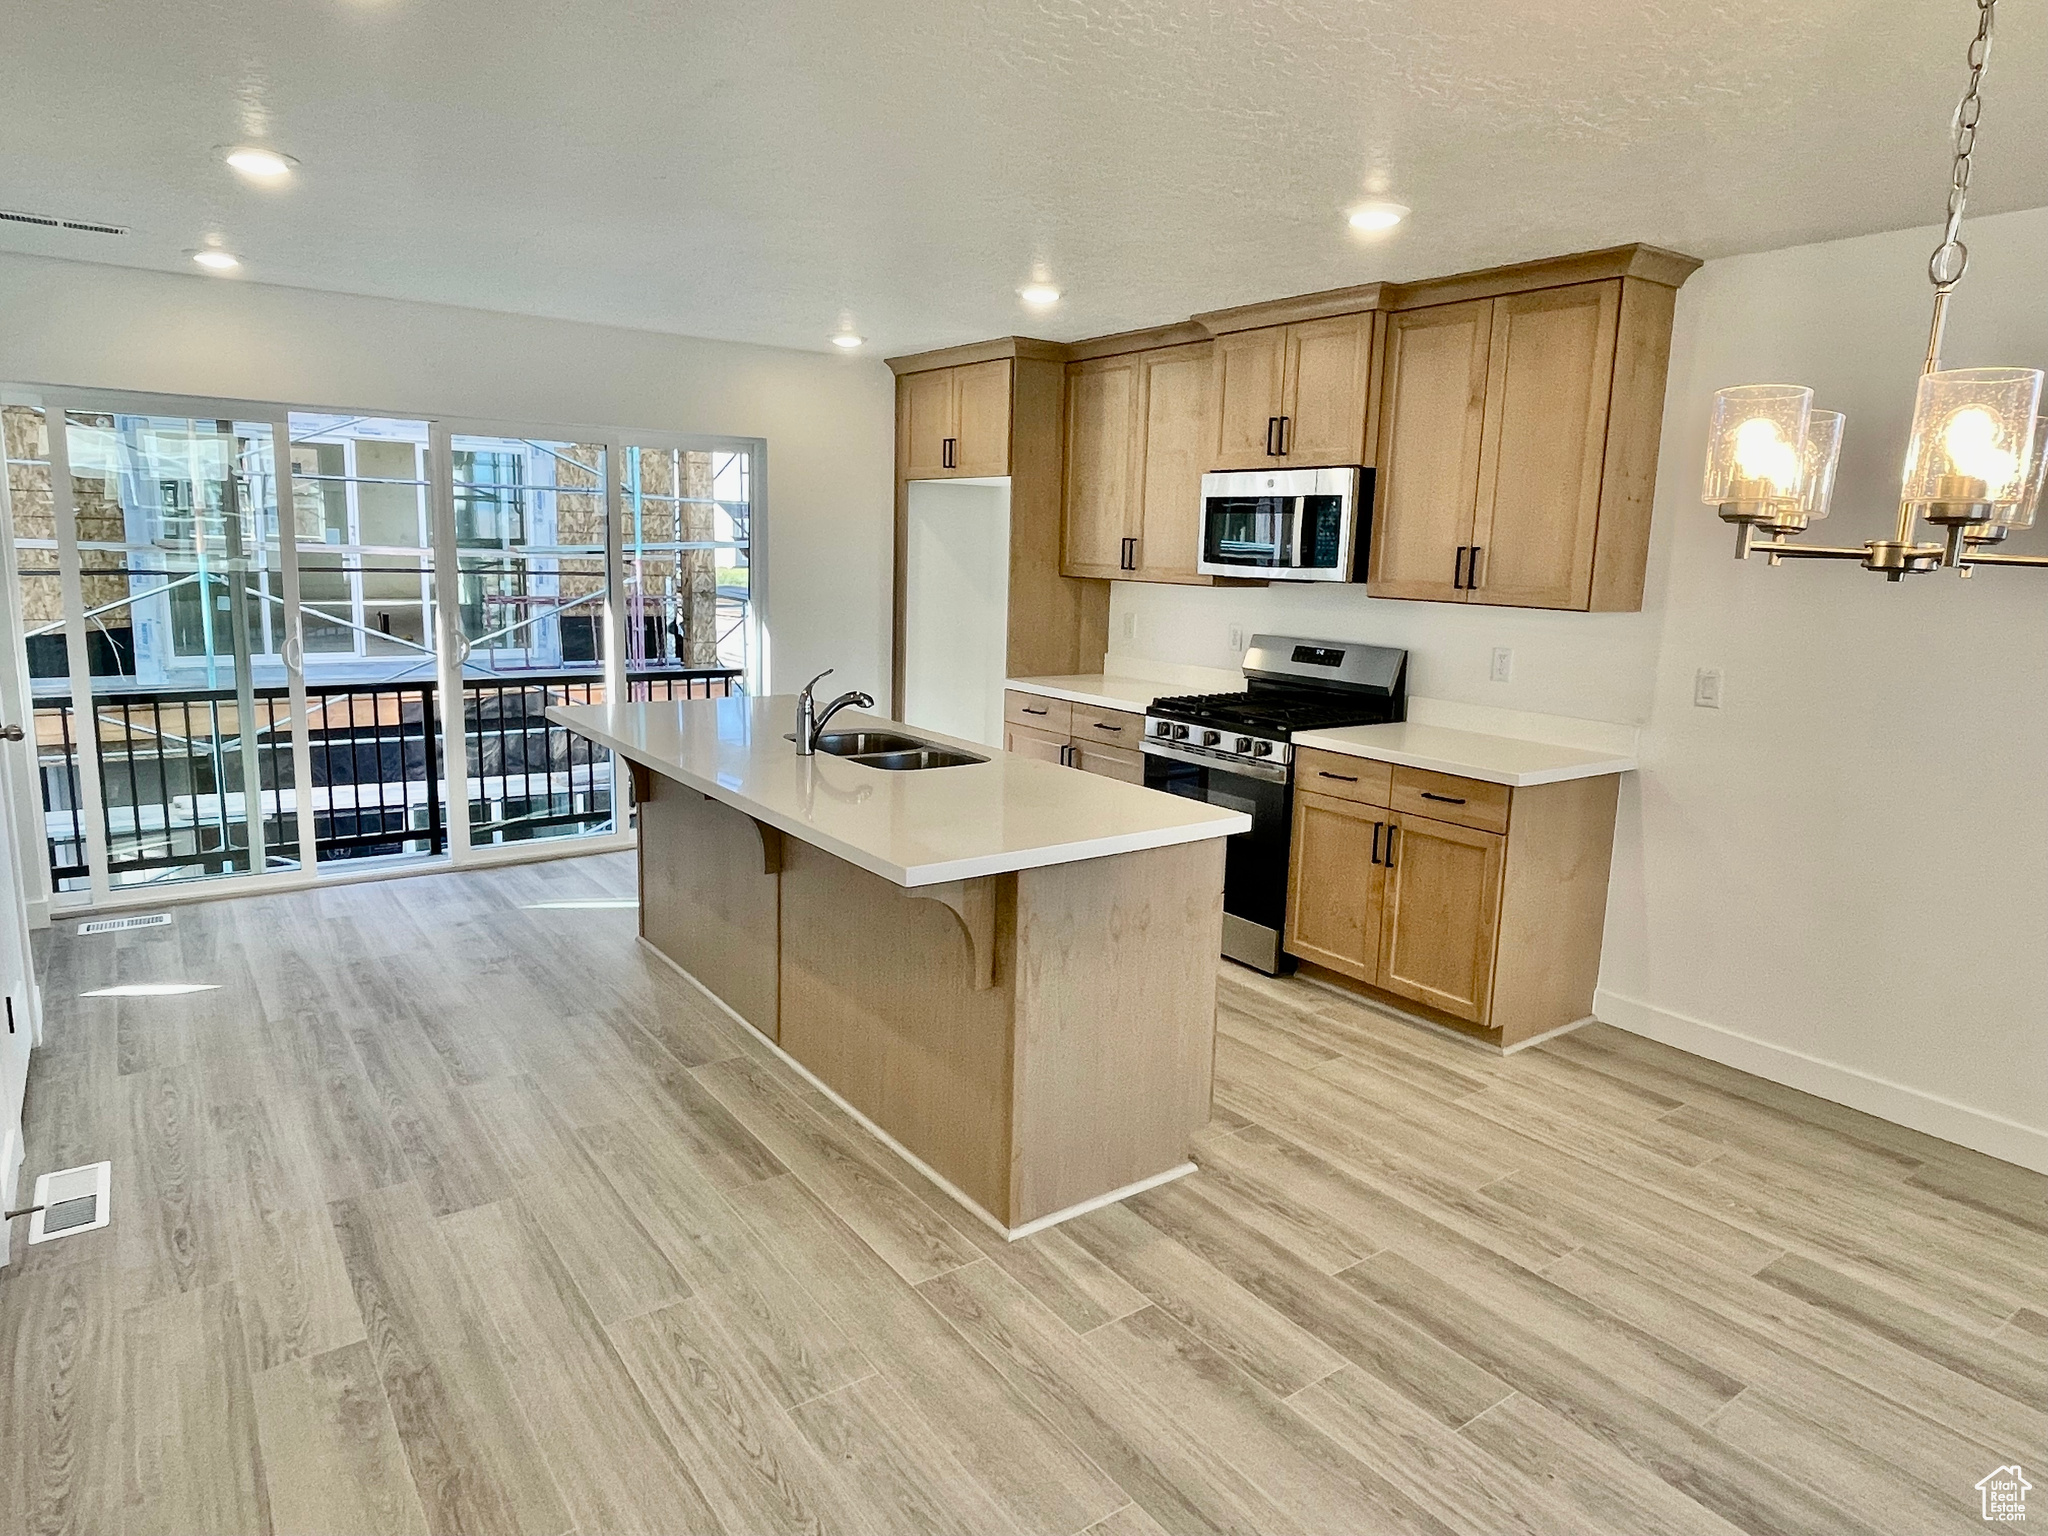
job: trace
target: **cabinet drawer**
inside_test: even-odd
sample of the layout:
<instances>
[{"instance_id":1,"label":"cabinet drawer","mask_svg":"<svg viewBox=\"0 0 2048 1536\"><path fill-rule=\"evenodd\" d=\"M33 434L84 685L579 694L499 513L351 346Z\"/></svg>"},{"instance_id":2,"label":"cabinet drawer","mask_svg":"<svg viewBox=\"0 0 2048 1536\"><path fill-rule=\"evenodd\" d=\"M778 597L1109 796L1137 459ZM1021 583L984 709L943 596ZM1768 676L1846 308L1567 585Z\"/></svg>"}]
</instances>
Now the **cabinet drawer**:
<instances>
[{"instance_id":1,"label":"cabinet drawer","mask_svg":"<svg viewBox=\"0 0 2048 1536\"><path fill-rule=\"evenodd\" d=\"M1507 786L1426 770L1404 767L1392 768L1391 800L1387 802L1393 809L1483 831L1506 833L1511 792Z\"/></svg>"},{"instance_id":2,"label":"cabinet drawer","mask_svg":"<svg viewBox=\"0 0 2048 1536\"><path fill-rule=\"evenodd\" d=\"M1098 745L1084 737L1078 736L1073 739L1069 756L1071 765L1087 772L1134 784L1142 784L1144 780L1144 759L1138 751Z\"/></svg>"},{"instance_id":3,"label":"cabinet drawer","mask_svg":"<svg viewBox=\"0 0 2048 1536\"><path fill-rule=\"evenodd\" d=\"M1091 743L1137 751L1143 735L1143 717L1139 714L1075 703L1071 708L1071 733L1078 745Z\"/></svg>"},{"instance_id":4,"label":"cabinet drawer","mask_svg":"<svg viewBox=\"0 0 2048 1536\"><path fill-rule=\"evenodd\" d=\"M1004 697L1004 718L1007 723L1061 735L1071 734L1073 706L1067 701L1006 689Z\"/></svg>"},{"instance_id":5,"label":"cabinet drawer","mask_svg":"<svg viewBox=\"0 0 2048 1536\"><path fill-rule=\"evenodd\" d=\"M1342 798L1378 807L1388 807L1392 767L1386 763L1308 748L1297 749L1295 782L1298 790Z\"/></svg>"},{"instance_id":6,"label":"cabinet drawer","mask_svg":"<svg viewBox=\"0 0 2048 1536\"><path fill-rule=\"evenodd\" d=\"M1038 731L1033 728L1006 723L1003 746L1005 751L1017 755L1067 766L1069 740L1065 735Z\"/></svg>"}]
</instances>

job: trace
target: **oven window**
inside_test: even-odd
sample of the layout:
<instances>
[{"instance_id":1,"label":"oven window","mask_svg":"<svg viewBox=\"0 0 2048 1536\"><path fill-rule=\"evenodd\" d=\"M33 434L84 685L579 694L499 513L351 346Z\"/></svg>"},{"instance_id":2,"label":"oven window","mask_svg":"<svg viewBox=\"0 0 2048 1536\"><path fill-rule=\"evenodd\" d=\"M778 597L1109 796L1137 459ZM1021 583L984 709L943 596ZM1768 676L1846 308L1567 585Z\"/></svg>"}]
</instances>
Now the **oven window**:
<instances>
[{"instance_id":1,"label":"oven window","mask_svg":"<svg viewBox=\"0 0 2048 1536\"><path fill-rule=\"evenodd\" d=\"M1207 562L1268 568L1291 565L1293 561L1293 497L1210 497L1204 505L1204 555Z\"/></svg>"}]
</instances>

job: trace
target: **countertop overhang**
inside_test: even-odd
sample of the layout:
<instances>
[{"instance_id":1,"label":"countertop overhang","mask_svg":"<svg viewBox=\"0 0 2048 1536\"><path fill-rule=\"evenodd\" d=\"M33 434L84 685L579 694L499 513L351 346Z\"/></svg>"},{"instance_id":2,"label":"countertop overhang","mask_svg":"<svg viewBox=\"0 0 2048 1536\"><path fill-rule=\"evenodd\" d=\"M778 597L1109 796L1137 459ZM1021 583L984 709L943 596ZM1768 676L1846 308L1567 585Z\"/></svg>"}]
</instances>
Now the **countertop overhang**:
<instances>
[{"instance_id":1,"label":"countertop overhang","mask_svg":"<svg viewBox=\"0 0 2048 1536\"><path fill-rule=\"evenodd\" d=\"M697 700L550 706L547 718L645 768L703 793L777 829L904 887L916 887L1206 840L1250 830L1250 816L851 711L833 717L833 728L889 729L988 758L983 764L893 772L822 754L803 759L786 736L794 727L795 696L770 695Z\"/></svg>"},{"instance_id":2,"label":"countertop overhang","mask_svg":"<svg viewBox=\"0 0 2048 1536\"><path fill-rule=\"evenodd\" d=\"M1301 733L1293 737L1295 745L1516 787L1526 787L1633 771L1638 765L1632 756L1407 721Z\"/></svg>"}]
</instances>

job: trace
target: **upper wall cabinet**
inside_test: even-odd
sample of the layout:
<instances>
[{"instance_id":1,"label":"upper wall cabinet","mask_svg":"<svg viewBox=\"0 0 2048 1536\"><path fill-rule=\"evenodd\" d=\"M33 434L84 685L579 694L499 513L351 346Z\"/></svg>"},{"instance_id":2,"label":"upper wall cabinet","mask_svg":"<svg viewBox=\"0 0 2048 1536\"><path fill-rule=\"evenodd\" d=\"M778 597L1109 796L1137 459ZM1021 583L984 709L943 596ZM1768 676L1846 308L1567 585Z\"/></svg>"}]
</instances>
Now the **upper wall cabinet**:
<instances>
[{"instance_id":1,"label":"upper wall cabinet","mask_svg":"<svg viewBox=\"0 0 2048 1536\"><path fill-rule=\"evenodd\" d=\"M998 477L1010 474L1011 361L1002 359L904 374L899 379L899 413L903 479Z\"/></svg>"},{"instance_id":2,"label":"upper wall cabinet","mask_svg":"<svg viewBox=\"0 0 2048 1536\"><path fill-rule=\"evenodd\" d=\"M1369 591L1378 596L1577 610L1639 609L1675 287L1631 277L1618 277L1417 308L1388 317Z\"/></svg>"},{"instance_id":3,"label":"upper wall cabinet","mask_svg":"<svg viewBox=\"0 0 2048 1536\"><path fill-rule=\"evenodd\" d=\"M1217 425L1209 469L1248 469L1281 466L1324 466L1368 463L1366 421L1369 413L1376 314L1363 311L1221 334L1216 341L1213 370Z\"/></svg>"},{"instance_id":4,"label":"upper wall cabinet","mask_svg":"<svg viewBox=\"0 0 2048 1536\"><path fill-rule=\"evenodd\" d=\"M1167 347L1071 363L1067 367L1063 571L1068 576L1208 584L1211 579L1196 572L1201 480L1214 438L1211 343Z\"/></svg>"}]
</instances>

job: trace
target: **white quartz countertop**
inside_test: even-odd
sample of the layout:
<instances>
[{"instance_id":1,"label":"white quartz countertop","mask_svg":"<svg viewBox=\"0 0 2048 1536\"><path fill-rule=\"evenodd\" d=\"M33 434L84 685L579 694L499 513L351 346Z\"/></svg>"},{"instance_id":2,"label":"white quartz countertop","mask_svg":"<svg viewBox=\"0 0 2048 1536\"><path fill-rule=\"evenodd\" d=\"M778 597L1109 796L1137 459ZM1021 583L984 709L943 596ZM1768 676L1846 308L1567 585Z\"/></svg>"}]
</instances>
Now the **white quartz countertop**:
<instances>
[{"instance_id":1,"label":"white quartz countertop","mask_svg":"<svg viewBox=\"0 0 2048 1536\"><path fill-rule=\"evenodd\" d=\"M1524 787L1632 771L1638 766L1634 757L1506 736L1479 733L1410 721L1299 733L1293 737L1295 745L1512 786Z\"/></svg>"},{"instance_id":2,"label":"white quartz countertop","mask_svg":"<svg viewBox=\"0 0 2048 1536\"><path fill-rule=\"evenodd\" d=\"M1108 674L1078 674L1007 679L1005 688L1104 708L1142 712L1157 698L1196 690L1190 687L1144 679Z\"/></svg>"},{"instance_id":3,"label":"white quartz countertop","mask_svg":"<svg viewBox=\"0 0 2048 1536\"><path fill-rule=\"evenodd\" d=\"M550 707L548 718L630 760L906 888L1223 837L1251 829L1248 815L849 711L834 716L829 729L884 729L973 753L987 762L939 769L888 771L824 754L801 759L785 735L793 730L795 697L777 696Z\"/></svg>"}]
</instances>

